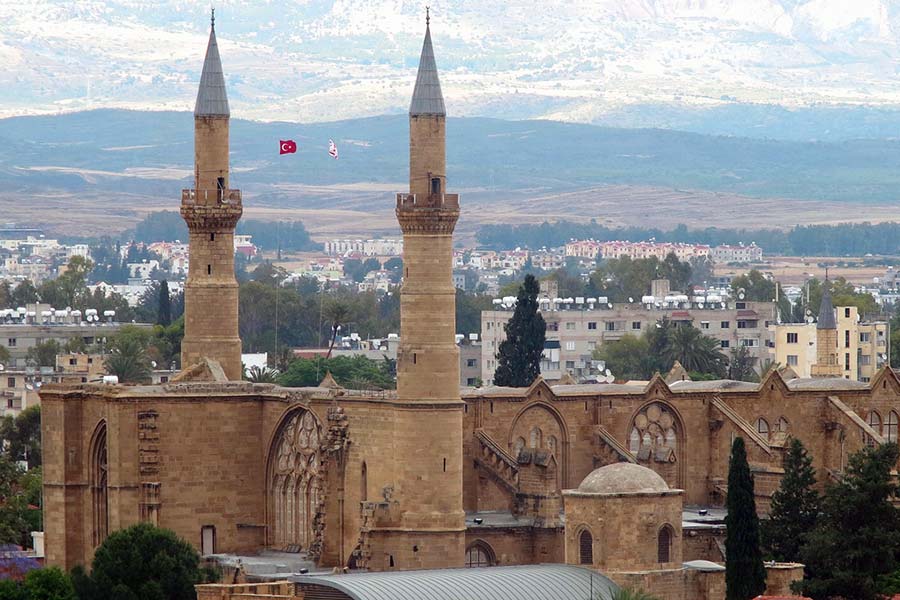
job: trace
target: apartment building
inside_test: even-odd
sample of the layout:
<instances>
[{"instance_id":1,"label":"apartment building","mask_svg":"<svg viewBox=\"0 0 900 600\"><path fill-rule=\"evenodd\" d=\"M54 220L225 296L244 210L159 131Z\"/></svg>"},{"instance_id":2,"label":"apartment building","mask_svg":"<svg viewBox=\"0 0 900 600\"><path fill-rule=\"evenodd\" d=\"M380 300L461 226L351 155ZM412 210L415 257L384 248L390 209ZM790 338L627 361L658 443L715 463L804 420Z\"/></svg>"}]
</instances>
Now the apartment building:
<instances>
[{"instance_id":1,"label":"apartment building","mask_svg":"<svg viewBox=\"0 0 900 600\"><path fill-rule=\"evenodd\" d=\"M710 259L716 263L743 263L760 262L762 259L762 249L754 244L746 245L721 245L714 247L710 250Z\"/></svg>"},{"instance_id":2,"label":"apartment building","mask_svg":"<svg viewBox=\"0 0 900 600\"><path fill-rule=\"evenodd\" d=\"M704 299L675 294L657 303L647 296L644 303L609 304L605 298L593 299L578 298L556 303L546 298L541 299L541 312L547 326L544 358L541 365L542 376L547 379L559 379L566 373L581 381L596 376L597 364L591 360L594 350L605 343L618 340L628 334L639 336L662 320L667 319L679 326L695 326L705 334L718 340L723 352L727 355L732 348L747 347L760 366L770 356L769 347L773 344L771 326L776 320L775 302L750 302L721 299L716 303ZM496 353L505 336L504 326L513 314L514 306L496 305L498 309L482 312L482 379L486 385L491 385L497 364Z\"/></svg>"},{"instance_id":3,"label":"apartment building","mask_svg":"<svg viewBox=\"0 0 900 600\"><path fill-rule=\"evenodd\" d=\"M856 307L839 307L834 309L837 334L837 361L841 376L854 381L869 382L887 362L890 355L890 327L887 321L862 322ZM772 360L789 367L801 378L812 376L812 367L817 364L818 339L816 322L773 325L769 326L774 344L769 350Z\"/></svg>"},{"instance_id":4,"label":"apartment building","mask_svg":"<svg viewBox=\"0 0 900 600\"><path fill-rule=\"evenodd\" d=\"M102 315L95 310L89 309L83 312L76 310L57 310L42 304L34 304L17 309L8 309L0 310L0 344L10 352L10 360L6 367L14 369L22 369L26 367L26 358L29 350L46 341L54 340L62 346L74 338L80 339L88 346L105 344L107 338L118 332L122 324L116 321L114 312ZM140 327L151 327L150 324L133 324Z\"/></svg>"}]
</instances>

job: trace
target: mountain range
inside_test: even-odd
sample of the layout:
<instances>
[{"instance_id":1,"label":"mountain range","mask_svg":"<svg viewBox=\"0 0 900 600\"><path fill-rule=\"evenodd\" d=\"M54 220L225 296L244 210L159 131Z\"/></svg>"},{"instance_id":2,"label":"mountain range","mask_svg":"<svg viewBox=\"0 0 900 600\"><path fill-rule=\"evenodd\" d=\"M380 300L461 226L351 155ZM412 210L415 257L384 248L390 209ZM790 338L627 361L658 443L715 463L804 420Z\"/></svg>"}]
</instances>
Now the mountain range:
<instances>
[{"instance_id":1,"label":"mountain range","mask_svg":"<svg viewBox=\"0 0 900 600\"><path fill-rule=\"evenodd\" d=\"M900 4L892 0L513 0L498 2L474 0L435 0L432 4L432 31L447 104L452 115L513 119L539 119L621 126L672 128L705 133L792 139L840 139L887 136L896 131L900 98L895 57L900 53ZM217 3L217 29L234 116L255 120L324 122L403 112L408 104L424 27L423 3L406 0L301 0L290 2L223 0ZM207 5L193 0L34 0L0 3L0 110L4 116L104 108L187 110L192 106L208 30Z\"/></svg>"}]
</instances>

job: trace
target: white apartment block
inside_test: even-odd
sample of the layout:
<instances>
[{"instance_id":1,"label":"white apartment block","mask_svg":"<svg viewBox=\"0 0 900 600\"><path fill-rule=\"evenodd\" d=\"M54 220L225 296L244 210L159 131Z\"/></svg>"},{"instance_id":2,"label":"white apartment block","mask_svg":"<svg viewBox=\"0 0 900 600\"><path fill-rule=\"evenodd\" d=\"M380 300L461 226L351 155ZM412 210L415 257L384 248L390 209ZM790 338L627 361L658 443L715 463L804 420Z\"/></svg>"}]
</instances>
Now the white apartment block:
<instances>
[{"instance_id":1,"label":"white apartment block","mask_svg":"<svg viewBox=\"0 0 900 600\"><path fill-rule=\"evenodd\" d=\"M388 238L381 239L370 239L366 240L356 239L337 239L329 240L324 243L324 250L325 254L333 256L346 256L355 254L372 257L379 256L402 256L403 248L403 244L402 239Z\"/></svg>"},{"instance_id":2,"label":"white apartment block","mask_svg":"<svg viewBox=\"0 0 900 600\"><path fill-rule=\"evenodd\" d=\"M745 263L760 262L762 259L762 249L754 244L747 245L749 246L739 245L735 246L729 245L722 245L712 248L709 255L711 260L715 263Z\"/></svg>"},{"instance_id":3,"label":"white apartment block","mask_svg":"<svg viewBox=\"0 0 900 600\"><path fill-rule=\"evenodd\" d=\"M757 369L769 356L773 333L769 328L776 320L776 305L772 302L725 301L713 304L693 301L685 296L673 296L672 300L660 304L613 304L611 308L605 301L589 303L580 298L572 302L555 303L541 298L541 312L547 326L544 359L541 365L542 376L547 379L560 379L566 372L577 379L590 377L596 371L592 361L593 350L605 343L619 340L627 334L639 336L665 318L679 326L698 327L703 333L718 340L723 353L727 356L732 348L746 347L756 359ZM497 364L496 355L500 344L505 338L504 327L512 315L514 306L482 312L482 381L491 386Z\"/></svg>"}]
</instances>

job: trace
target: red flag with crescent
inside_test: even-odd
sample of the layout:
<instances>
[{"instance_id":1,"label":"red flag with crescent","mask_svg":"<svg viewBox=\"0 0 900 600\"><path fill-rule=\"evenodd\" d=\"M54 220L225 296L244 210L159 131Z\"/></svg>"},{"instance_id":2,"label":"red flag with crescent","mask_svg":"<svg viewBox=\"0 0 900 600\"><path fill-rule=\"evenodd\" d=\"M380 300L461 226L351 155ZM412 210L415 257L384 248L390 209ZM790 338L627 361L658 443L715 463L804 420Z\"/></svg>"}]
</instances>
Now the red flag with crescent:
<instances>
[{"instance_id":1,"label":"red flag with crescent","mask_svg":"<svg viewBox=\"0 0 900 600\"><path fill-rule=\"evenodd\" d=\"M295 153L297 149L296 143L292 140L280 140L280 155L291 153Z\"/></svg>"}]
</instances>

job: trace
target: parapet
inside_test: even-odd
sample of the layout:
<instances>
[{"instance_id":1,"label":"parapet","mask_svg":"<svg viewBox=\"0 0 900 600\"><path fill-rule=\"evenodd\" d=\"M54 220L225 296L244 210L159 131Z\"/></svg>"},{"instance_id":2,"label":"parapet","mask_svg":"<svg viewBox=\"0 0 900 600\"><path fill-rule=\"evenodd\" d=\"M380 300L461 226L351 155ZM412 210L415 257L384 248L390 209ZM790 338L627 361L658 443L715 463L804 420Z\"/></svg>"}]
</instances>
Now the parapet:
<instances>
[{"instance_id":1,"label":"parapet","mask_svg":"<svg viewBox=\"0 0 900 600\"><path fill-rule=\"evenodd\" d=\"M460 214L459 205L459 196L455 194L433 194L423 197L418 197L414 194L402 194L397 194L396 216L404 234L448 235L452 234Z\"/></svg>"},{"instance_id":2,"label":"parapet","mask_svg":"<svg viewBox=\"0 0 900 600\"><path fill-rule=\"evenodd\" d=\"M207 190L183 189L182 194L181 214L191 232L214 232L226 230L233 230L242 215L242 199L240 190L227 189Z\"/></svg>"}]
</instances>

